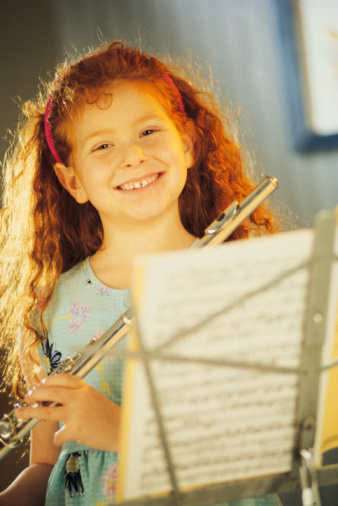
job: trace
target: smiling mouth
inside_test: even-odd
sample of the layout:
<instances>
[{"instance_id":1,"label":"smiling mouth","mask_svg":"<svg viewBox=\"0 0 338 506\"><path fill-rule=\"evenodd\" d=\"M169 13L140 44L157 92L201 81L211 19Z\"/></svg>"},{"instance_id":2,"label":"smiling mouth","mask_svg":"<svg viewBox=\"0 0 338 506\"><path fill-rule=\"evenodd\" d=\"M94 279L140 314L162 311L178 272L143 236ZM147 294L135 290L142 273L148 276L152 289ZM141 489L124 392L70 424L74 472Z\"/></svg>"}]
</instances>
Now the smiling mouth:
<instances>
[{"instance_id":1,"label":"smiling mouth","mask_svg":"<svg viewBox=\"0 0 338 506\"><path fill-rule=\"evenodd\" d=\"M149 185L155 181L160 177L161 173L157 173L157 174L135 181L125 183L120 185L116 187L116 189L125 191L128 190L133 190L143 188Z\"/></svg>"}]
</instances>

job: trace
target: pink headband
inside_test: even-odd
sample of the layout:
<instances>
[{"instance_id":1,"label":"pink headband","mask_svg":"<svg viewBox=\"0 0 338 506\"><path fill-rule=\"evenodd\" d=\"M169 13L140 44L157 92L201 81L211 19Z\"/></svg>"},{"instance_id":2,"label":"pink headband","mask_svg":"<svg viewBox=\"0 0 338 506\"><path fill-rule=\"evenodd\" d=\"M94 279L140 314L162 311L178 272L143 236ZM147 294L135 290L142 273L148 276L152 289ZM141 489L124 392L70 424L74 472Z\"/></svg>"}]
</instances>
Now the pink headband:
<instances>
[{"instance_id":1,"label":"pink headband","mask_svg":"<svg viewBox=\"0 0 338 506\"><path fill-rule=\"evenodd\" d=\"M56 163L63 163L58 154L54 144L49 117L51 113L52 103L52 95L50 95L46 106L44 120L45 133L48 146L49 146L50 151L53 156ZM185 110L181 95L177 87L169 75L165 72L163 72L163 77L172 88L177 92L178 102L179 108L182 113L185 114Z\"/></svg>"},{"instance_id":2,"label":"pink headband","mask_svg":"<svg viewBox=\"0 0 338 506\"><path fill-rule=\"evenodd\" d=\"M56 150L53 139L52 135L51 126L49 122L49 117L51 112L52 104L52 95L50 95L48 100L47 103L45 111L44 122L45 132L47 143L56 163L62 163L62 162Z\"/></svg>"},{"instance_id":3,"label":"pink headband","mask_svg":"<svg viewBox=\"0 0 338 506\"><path fill-rule=\"evenodd\" d=\"M179 108L182 113L185 114L185 110L182 98L180 93L177 87L170 76L165 72L163 72L163 77L172 88L177 92L178 102Z\"/></svg>"}]
</instances>

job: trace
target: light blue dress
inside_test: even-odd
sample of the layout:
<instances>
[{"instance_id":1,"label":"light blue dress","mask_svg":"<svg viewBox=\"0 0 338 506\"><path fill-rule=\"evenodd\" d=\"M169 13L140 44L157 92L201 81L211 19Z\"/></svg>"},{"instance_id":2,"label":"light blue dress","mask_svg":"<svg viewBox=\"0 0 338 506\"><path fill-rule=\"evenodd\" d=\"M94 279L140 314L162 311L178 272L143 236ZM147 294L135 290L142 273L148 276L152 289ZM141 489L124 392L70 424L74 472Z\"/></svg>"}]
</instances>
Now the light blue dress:
<instances>
[{"instance_id":1,"label":"light blue dress","mask_svg":"<svg viewBox=\"0 0 338 506\"><path fill-rule=\"evenodd\" d=\"M43 343L40 351L47 373L51 372L69 355L74 356L78 350L84 347L92 337L100 337L129 307L129 291L108 288L96 278L91 269L88 258L61 276L53 295L51 303L44 314L44 320L48 330L48 340ZM50 506L64 506L73 505L103 506L113 504L117 485L118 471L118 453L92 449L72 441L64 444L58 461L54 467L49 480L45 505ZM107 357L84 378L86 382L103 393L116 404L121 405L123 374L123 361ZM281 506L277 495L225 503L220 506ZM126 346L123 339L118 346Z\"/></svg>"}]
</instances>

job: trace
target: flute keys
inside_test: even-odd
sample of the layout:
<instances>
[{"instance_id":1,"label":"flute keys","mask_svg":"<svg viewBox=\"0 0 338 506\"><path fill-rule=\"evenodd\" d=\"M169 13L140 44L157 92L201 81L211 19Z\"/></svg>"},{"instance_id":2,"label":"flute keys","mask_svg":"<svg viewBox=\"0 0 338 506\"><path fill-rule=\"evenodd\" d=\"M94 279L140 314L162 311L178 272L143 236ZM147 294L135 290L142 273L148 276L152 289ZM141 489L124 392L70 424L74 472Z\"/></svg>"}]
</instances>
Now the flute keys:
<instances>
[{"instance_id":1,"label":"flute keys","mask_svg":"<svg viewBox=\"0 0 338 506\"><path fill-rule=\"evenodd\" d=\"M72 371L75 361L77 358L77 356L75 357L68 356L57 370L53 371L58 374L63 373L68 373Z\"/></svg>"},{"instance_id":2,"label":"flute keys","mask_svg":"<svg viewBox=\"0 0 338 506\"><path fill-rule=\"evenodd\" d=\"M5 439L5 440L10 438L14 433L14 428L13 423L9 421L8 416L9 415L5 415L3 421L0 422L0 438ZM7 418L8 420L5 419Z\"/></svg>"}]
</instances>

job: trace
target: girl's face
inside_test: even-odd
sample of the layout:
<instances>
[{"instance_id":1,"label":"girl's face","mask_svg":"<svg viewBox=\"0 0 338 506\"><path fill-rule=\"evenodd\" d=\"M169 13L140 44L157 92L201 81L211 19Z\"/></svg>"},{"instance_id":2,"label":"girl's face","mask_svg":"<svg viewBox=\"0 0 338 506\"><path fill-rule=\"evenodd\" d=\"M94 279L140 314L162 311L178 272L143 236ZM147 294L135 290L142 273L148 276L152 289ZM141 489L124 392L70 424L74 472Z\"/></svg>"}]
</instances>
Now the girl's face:
<instances>
[{"instance_id":1,"label":"girl's face","mask_svg":"<svg viewBox=\"0 0 338 506\"><path fill-rule=\"evenodd\" d=\"M74 121L71 135L73 147L72 166L67 168L60 164L56 164L56 172L61 182L80 204L89 200L99 212L104 226L110 223L124 225L131 221L153 219L164 215L178 218L178 200L186 181L187 171L193 164L193 143L189 134L181 134L164 108L152 93L150 86L139 85L122 81L114 84L107 90L113 99L103 107L99 104L85 104Z\"/></svg>"}]
</instances>

